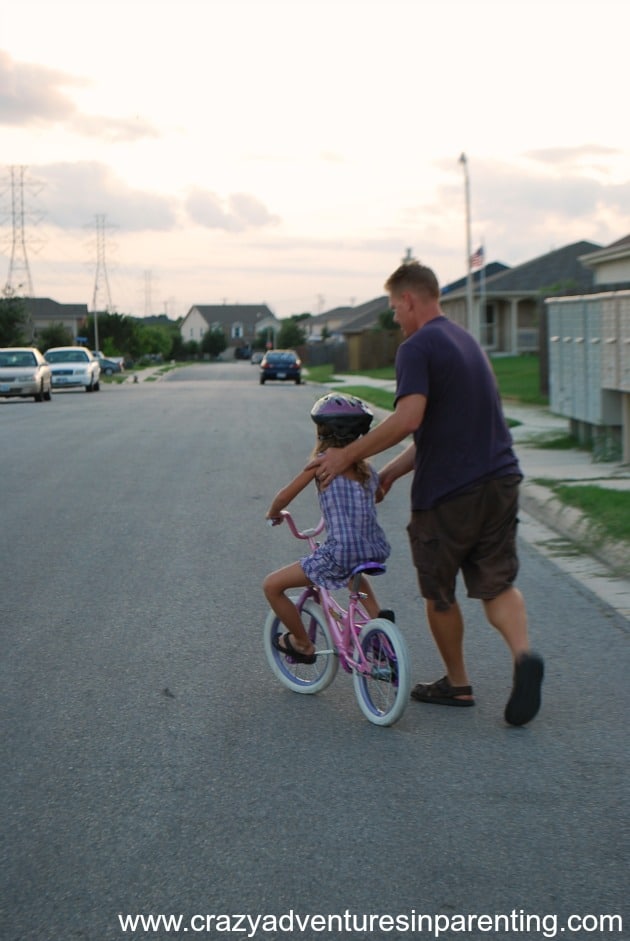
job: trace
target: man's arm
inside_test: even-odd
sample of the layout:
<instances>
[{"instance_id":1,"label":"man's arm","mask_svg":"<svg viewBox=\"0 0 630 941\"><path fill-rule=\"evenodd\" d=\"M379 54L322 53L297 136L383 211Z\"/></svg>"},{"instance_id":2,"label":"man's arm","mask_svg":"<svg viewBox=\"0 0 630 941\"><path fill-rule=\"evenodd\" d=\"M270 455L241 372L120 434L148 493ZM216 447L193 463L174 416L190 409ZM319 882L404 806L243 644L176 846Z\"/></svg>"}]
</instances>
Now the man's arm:
<instances>
[{"instance_id":1,"label":"man's arm","mask_svg":"<svg viewBox=\"0 0 630 941\"><path fill-rule=\"evenodd\" d=\"M388 493L395 481L413 470L415 466L416 448L415 442L411 442L405 450L386 464L379 473L379 482L383 497Z\"/></svg>"},{"instance_id":2,"label":"man's arm","mask_svg":"<svg viewBox=\"0 0 630 941\"><path fill-rule=\"evenodd\" d=\"M423 420L427 401L426 396L418 394L403 396L397 401L395 411L369 433L341 449L330 448L308 464L306 469L315 469L318 478L326 487L333 478L342 473L355 463L388 449L401 441L418 428Z\"/></svg>"}]
</instances>

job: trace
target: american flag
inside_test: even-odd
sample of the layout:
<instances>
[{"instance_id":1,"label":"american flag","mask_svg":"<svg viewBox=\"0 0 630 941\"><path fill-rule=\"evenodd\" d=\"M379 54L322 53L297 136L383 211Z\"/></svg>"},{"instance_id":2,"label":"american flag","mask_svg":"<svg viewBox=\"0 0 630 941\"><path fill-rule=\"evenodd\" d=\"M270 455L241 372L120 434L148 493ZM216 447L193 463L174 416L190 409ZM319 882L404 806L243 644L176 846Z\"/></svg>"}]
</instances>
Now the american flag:
<instances>
[{"instance_id":1,"label":"american flag","mask_svg":"<svg viewBox=\"0 0 630 941\"><path fill-rule=\"evenodd\" d=\"M471 256L470 260L470 264L472 269L484 267L484 250L483 246L480 246L475 253Z\"/></svg>"}]
</instances>

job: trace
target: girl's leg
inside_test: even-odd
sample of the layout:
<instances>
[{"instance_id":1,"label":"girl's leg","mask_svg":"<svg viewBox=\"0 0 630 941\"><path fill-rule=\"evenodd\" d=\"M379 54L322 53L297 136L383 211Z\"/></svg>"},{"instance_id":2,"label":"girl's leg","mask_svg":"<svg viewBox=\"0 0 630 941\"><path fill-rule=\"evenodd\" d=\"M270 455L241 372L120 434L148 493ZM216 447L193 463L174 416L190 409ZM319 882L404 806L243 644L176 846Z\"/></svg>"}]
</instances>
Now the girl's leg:
<instances>
[{"instance_id":1,"label":"girl's leg","mask_svg":"<svg viewBox=\"0 0 630 941\"><path fill-rule=\"evenodd\" d=\"M306 576L300 564L296 562L272 573L266 577L263 583L263 589L266 597L272 609L286 627L292 637L292 642L296 650L306 655L310 655L315 652L315 648L304 628L300 614L294 604L284 593L287 589L308 587L312 583Z\"/></svg>"},{"instance_id":2,"label":"girl's leg","mask_svg":"<svg viewBox=\"0 0 630 941\"><path fill-rule=\"evenodd\" d=\"M366 576L362 575L359 584L359 591L366 595L362 602L370 618L377 618L380 610L380 606L370 583Z\"/></svg>"}]
</instances>

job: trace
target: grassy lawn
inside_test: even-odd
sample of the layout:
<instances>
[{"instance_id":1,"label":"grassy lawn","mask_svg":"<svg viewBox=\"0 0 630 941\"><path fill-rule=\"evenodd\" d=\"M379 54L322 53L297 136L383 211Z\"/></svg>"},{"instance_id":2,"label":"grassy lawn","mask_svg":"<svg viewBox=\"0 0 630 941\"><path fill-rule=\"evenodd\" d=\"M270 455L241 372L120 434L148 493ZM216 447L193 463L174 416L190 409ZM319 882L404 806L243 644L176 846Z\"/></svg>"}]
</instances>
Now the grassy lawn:
<instances>
[{"instance_id":1,"label":"grassy lawn","mask_svg":"<svg viewBox=\"0 0 630 941\"><path fill-rule=\"evenodd\" d=\"M539 393L539 356L533 355L495 357L490 360L496 376L502 398L518 401L524 404L533 404L544 405L548 404L548 399ZM314 382L328 383L334 381L335 375L332 365L326 364L321 366L311 367L307 370L309 379ZM380 379L395 380L395 370L393 366L364 371L359 374Z\"/></svg>"},{"instance_id":2,"label":"grassy lawn","mask_svg":"<svg viewBox=\"0 0 630 941\"><path fill-rule=\"evenodd\" d=\"M491 362L500 390L502 399L511 399L526 404L548 405L548 398L541 395L539 389L540 377L539 356L533 355L491 357Z\"/></svg>"},{"instance_id":3,"label":"grassy lawn","mask_svg":"<svg viewBox=\"0 0 630 941\"><path fill-rule=\"evenodd\" d=\"M630 545L630 491L615 490L590 484L573 485L545 479L539 482L550 488L562 502L581 511L593 521L601 532L603 538L627 541Z\"/></svg>"}]
</instances>

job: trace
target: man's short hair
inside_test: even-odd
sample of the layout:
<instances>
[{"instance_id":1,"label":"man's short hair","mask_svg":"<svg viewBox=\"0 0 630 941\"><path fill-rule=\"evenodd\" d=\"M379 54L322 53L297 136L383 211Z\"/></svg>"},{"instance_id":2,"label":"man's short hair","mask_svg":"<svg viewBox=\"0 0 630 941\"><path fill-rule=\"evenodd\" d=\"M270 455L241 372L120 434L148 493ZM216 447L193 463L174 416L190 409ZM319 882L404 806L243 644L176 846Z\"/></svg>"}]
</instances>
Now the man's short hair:
<instances>
[{"instance_id":1,"label":"man's short hair","mask_svg":"<svg viewBox=\"0 0 630 941\"><path fill-rule=\"evenodd\" d=\"M439 299L440 295L439 283L433 270L426 266L416 261L403 264L390 275L385 284L385 289L392 294L399 294L409 290L425 294L434 299Z\"/></svg>"}]
</instances>

